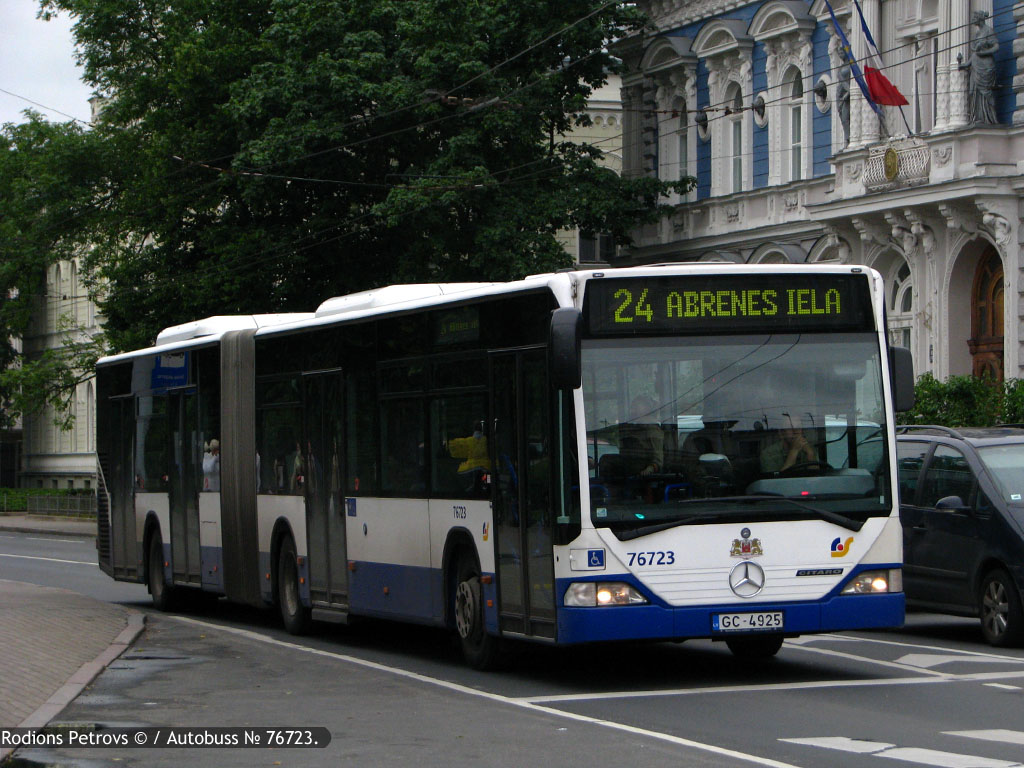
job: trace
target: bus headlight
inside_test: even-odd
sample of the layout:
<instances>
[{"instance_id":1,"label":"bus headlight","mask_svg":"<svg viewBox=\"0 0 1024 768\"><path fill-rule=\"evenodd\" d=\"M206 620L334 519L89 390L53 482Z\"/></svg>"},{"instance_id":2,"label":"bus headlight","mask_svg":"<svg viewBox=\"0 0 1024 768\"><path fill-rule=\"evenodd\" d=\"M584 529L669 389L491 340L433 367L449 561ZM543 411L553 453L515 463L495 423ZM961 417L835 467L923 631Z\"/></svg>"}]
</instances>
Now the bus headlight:
<instances>
[{"instance_id":1,"label":"bus headlight","mask_svg":"<svg viewBox=\"0 0 1024 768\"><path fill-rule=\"evenodd\" d=\"M844 587L841 594L866 594L897 593L903 591L901 569L885 569L883 570L865 571L859 574Z\"/></svg>"},{"instance_id":2,"label":"bus headlight","mask_svg":"<svg viewBox=\"0 0 1024 768\"><path fill-rule=\"evenodd\" d=\"M566 607L589 607L635 605L647 604L648 600L629 584L618 582L603 583L587 582L576 582L569 585L565 593L563 602Z\"/></svg>"}]
</instances>

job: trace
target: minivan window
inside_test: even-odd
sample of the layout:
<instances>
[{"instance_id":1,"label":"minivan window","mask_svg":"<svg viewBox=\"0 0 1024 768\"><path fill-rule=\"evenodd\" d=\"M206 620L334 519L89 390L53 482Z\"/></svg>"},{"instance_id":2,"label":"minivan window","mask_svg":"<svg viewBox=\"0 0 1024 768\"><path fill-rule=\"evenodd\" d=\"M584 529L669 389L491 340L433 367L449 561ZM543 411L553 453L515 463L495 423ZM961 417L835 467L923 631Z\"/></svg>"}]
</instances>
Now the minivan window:
<instances>
[{"instance_id":1,"label":"minivan window","mask_svg":"<svg viewBox=\"0 0 1024 768\"><path fill-rule=\"evenodd\" d=\"M1021 502L1024 498L1024 443L1016 444L1002 444L979 448L978 453L981 460L989 471L1004 499L1009 502Z\"/></svg>"},{"instance_id":2,"label":"minivan window","mask_svg":"<svg viewBox=\"0 0 1024 768\"><path fill-rule=\"evenodd\" d=\"M926 443L900 440L897 444L897 457L899 492L902 503L911 504L915 501L917 485L926 455L930 446Z\"/></svg>"},{"instance_id":3,"label":"minivan window","mask_svg":"<svg viewBox=\"0 0 1024 768\"><path fill-rule=\"evenodd\" d=\"M961 451L945 445L938 445L926 472L923 484L921 506L934 507L940 499L951 496L959 496L965 503L969 505L974 484L974 478L967 460Z\"/></svg>"}]
</instances>

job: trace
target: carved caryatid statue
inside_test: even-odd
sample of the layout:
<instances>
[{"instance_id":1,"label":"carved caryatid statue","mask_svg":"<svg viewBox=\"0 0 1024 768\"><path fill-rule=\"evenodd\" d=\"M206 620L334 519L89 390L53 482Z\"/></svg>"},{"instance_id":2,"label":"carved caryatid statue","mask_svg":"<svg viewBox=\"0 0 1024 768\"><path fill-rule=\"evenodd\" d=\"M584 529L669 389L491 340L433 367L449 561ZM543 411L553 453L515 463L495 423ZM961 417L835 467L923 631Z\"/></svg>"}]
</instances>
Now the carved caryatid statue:
<instances>
[{"instance_id":1,"label":"carved caryatid statue","mask_svg":"<svg viewBox=\"0 0 1024 768\"><path fill-rule=\"evenodd\" d=\"M969 63L960 66L969 70L968 81L969 115L971 122L975 124L996 124L998 120L995 107L996 68L995 55L998 49L998 41L992 28L987 22L989 14L985 11L974 11L971 16L971 23L975 28L970 45L970 54Z\"/></svg>"}]
</instances>

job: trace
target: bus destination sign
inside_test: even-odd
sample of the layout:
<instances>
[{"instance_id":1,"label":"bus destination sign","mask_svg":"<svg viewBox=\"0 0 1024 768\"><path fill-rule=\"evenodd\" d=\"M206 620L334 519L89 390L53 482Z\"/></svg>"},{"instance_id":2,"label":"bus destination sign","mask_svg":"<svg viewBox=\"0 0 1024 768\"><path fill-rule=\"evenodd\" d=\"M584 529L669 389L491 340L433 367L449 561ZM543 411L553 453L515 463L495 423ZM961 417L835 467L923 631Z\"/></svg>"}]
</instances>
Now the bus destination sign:
<instances>
[{"instance_id":1,"label":"bus destination sign","mask_svg":"<svg viewBox=\"0 0 1024 768\"><path fill-rule=\"evenodd\" d=\"M874 329L866 275L825 273L797 274L788 273L771 275L729 274L590 279L587 284L584 311L591 335L675 334L735 332L860 331Z\"/></svg>"}]
</instances>

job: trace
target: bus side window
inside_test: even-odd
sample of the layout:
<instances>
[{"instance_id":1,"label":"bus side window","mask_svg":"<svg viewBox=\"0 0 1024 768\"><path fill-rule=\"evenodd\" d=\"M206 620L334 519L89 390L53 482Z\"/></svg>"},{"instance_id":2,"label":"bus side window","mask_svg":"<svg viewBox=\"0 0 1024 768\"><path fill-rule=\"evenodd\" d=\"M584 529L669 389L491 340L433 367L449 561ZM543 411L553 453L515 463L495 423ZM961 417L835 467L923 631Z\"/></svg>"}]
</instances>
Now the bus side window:
<instances>
[{"instance_id":1,"label":"bus side window","mask_svg":"<svg viewBox=\"0 0 1024 768\"><path fill-rule=\"evenodd\" d=\"M438 397L431 402L431 431L430 444L432 452L431 490L433 497L470 498L486 498L488 494L487 480L490 472L490 462L485 422L486 402L483 394Z\"/></svg>"},{"instance_id":2,"label":"bus side window","mask_svg":"<svg viewBox=\"0 0 1024 768\"><path fill-rule=\"evenodd\" d=\"M423 402L420 398L382 399L380 406L381 455L383 460L381 482L382 490L389 495L419 498L426 496L425 469L425 427L423 413Z\"/></svg>"}]
</instances>

